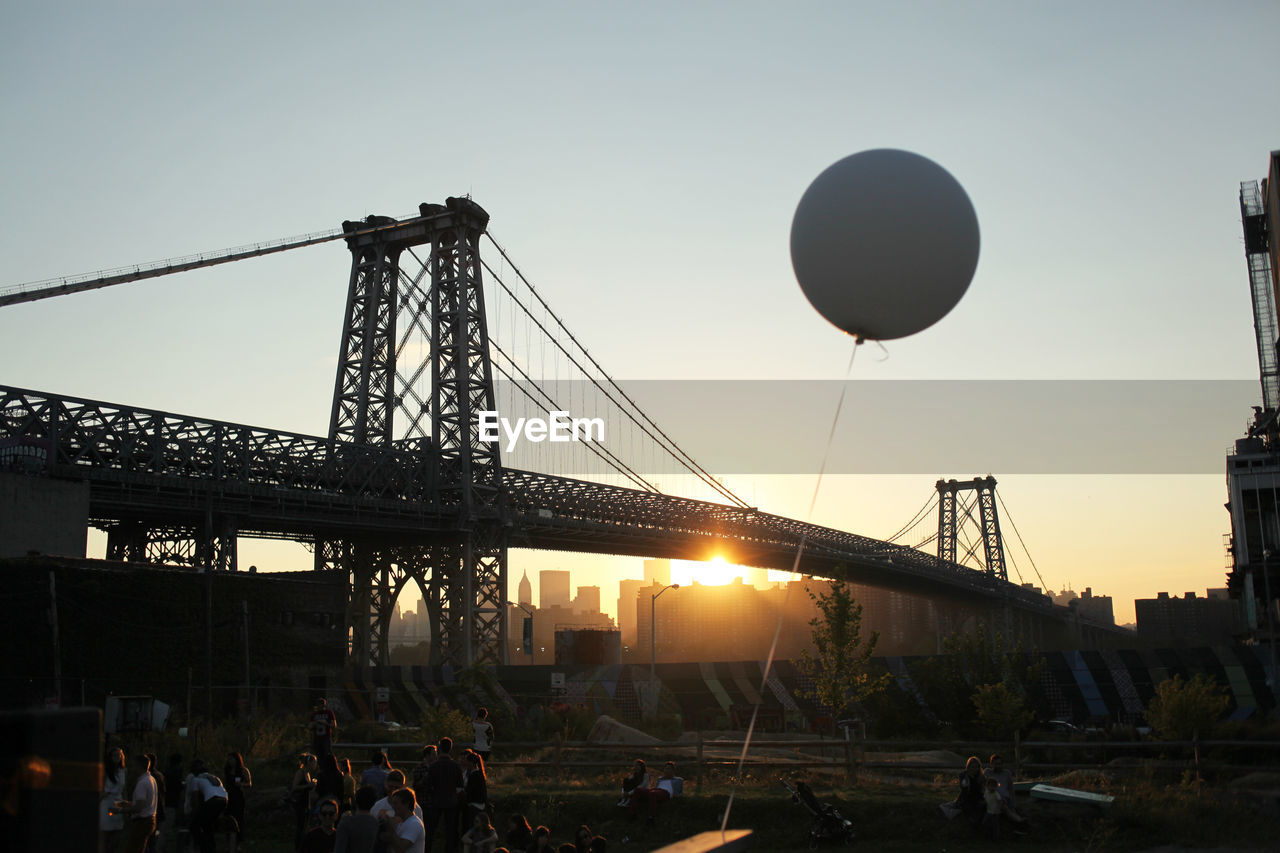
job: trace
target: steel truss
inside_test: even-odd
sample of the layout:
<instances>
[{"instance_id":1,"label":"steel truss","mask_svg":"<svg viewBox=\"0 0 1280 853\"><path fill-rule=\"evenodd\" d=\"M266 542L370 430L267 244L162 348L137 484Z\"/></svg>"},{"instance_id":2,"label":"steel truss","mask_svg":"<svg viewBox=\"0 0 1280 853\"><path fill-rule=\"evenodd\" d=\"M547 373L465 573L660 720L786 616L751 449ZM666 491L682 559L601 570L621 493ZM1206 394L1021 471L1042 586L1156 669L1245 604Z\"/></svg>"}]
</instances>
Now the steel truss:
<instances>
[{"instance_id":1,"label":"steel truss","mask_svg":"<svg viewBox=\"0 0 1280 853\"><path fill-rule=\"evenodd\" d=\"M996 479L989 476L964 482L939 480L936 484L939 495L938 559L953 564L964 563L974 557L980 544L983 549L984 567L986 572L1002 581L1008 581L995 497ZM957 541L966 519L979 529L980 535L977 541L967 546L965 554L958 557ZM975 497L968 502L958 501L958 492L975 491ZM976 508L979 517L973 516Z\"/></svg>"},{"instance_id":2,"label":"steel truss","mask_svg":"<svg viewBox=\"0 0 1280 853\"><path fill-rule=\"evenodd\" d=\"M329 437L335 446L345 442L392 446L396 409L403 413L408 436L426 435L423 420L430 420L430 450L438 465L435 498L442 510L456 514L456 535L441 545L388 548L365 542L317 541L316 567L347 571L352 586L351 649L356 661L388 661L387 632L396 597L410 579L419 584L432 617L432 659L459 665L504 662L507 543L502 518L502 468L497 445L481 443L474 428L478 411L495 408L478 244L488 222L487 212L467 198L450 198L445 205L421 205L419 217L401 222L384 217L371 217L363 224L345 223L352 265ZM397 360L405 344L397 338L397 326L429 332L431 347L427 364L413 365L408 377L398 372ZM429 244L428 262L411 277L399 267L404 252ZM416 396L414 383L429 367L432 387L429 401ZM430 292L424 293L419 282L430 275Z\"/></svg>"}]
</instances>

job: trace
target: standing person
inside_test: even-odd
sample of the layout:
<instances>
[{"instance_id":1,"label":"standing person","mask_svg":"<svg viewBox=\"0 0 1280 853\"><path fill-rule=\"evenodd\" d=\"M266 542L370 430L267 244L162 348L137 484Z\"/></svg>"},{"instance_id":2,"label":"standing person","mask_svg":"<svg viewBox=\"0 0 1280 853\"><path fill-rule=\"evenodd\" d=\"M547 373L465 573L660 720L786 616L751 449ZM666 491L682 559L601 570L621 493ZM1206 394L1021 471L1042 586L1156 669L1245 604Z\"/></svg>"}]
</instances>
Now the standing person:
<instances>
[{"instance_id":1,"label":"standing person","mask_svg":"<svg viewBox=\"0 0 1280 853\"><path fill-rule=\"evenodd\" d=\"M371 785L380 798L385 795L384 787L387 774L393 769L385 751L380 749L375 749L370 752L370 767L364 770L361 777L361 785Z\"/></svg>"},{"instance_id":2,"label":"standing person","mask_svg":"<svg viewBox=\"0 0 1280 853\"><path fill-rule=\"evenodd\" d=\"M163 838L168 837L167 825L169 814L166 804L166 794L165 777L159 768L157 756L153 753L146 753L150 767L149 772L156 787L155 831L151 836L146 846L147 853L157 853L163 848Z\"/></svg>"},{"instance_id":3,"label":"standing person","mask_svg":"<svg viewBox=\"0 0 1280 853\"><path fill-rule=\"evenodd\" d=\"M391 796L396 790L405 787L405 779L403 773L398 770L392 770L387 776L385 784L386 796L376 802L372 808L371 813L375 819L380 821L389 818L394 815L394 807L391 802ZM420 820L424 817L420 807L415 803L415 813Z\"/></svg>"},{"instance_id":4,"label":"standing person","mask_svg":"<svg viewBox=\"0 0 1280 853\"><path fill-rule=\"evenodd\" d=\"M336 718L332 710L327 707L327 700L323 697L319 697L316 701L309 722L312 738L313 751L319 758L331 753L333 741L337 730Z\"/></svg>"},{"instance_id":5,"label":"standing person","mask_svg":"<svg viewBox=\"0 0 1280 853\"><path fill-rule=\"evenodd\" d=\"M319 824L306 833L301 844L298 848L298 853L333 853L335 847L338 806L336 799L329 797L320 801L318 809Z\"/></svg>"},{"instance_id":6,"label":"standing person","mask_svg":"<svg viewBox=\"0 0 1280 853\"><path fill-rule=\"evenodd\" d=\"M444 736L437 743L438 757L428 770L427 782L431 798L431 805L426 817L426 838L433 842L437 826L444 822L445 853L456 853L459 841L458 798L465 785L462 768L451 756L453 743L451 738Z\"/></svg>"},{"instance_id":7,"label":"standing person","mask_svg":"<svg viewBox=\"0 0 1280 853\"><path fill-rule=\"evenodd\" d=\"M126 773L124 766L125 761L123 751L118 748L110 748L104 754L103 781L99 809L99 825L104 853L115 853L119 848L125 826L124 818L115 808L116 803L123 799Z\"/></svg>"},{"instance_id":8,"label":"standing person","mask_svg":"<svg viewBox=\"0 0 1280 853\"><path fill-rule=\"evenodd\" d=\"M197 759L192 762L192 774L187 783L187 791L188 803L193 806L193 814L191 820L191 834L201 853L215 853L215 833L218 819L226 808L227 802L227 792L218 777L206 771L206 765L202 760Z\"/></svg>"},{"instance_id":9,"label":"standing person","mask_svg":"<svg viewBox=\"0 0 1280 853\"><path fill-rule=\"evenodd\" d=\"M340 759L339 766L342 772L343 794L342 804L348 811L354 807L355 800L359 785L358 780L354 777L349 759Z\"/></svg>"},{"instance_id":10,"label":"standing person","mask_svg":"<svg viewBox=\"0 0 1280 853\"><path fill-rule=\"evenodd\" d=\"M335 840L334 853L373 853L378 839L378 821L371 815L371 810L375 803L375 792L371 786L364 786L356 792L354 803L355 811L345 816L338 825Z\"/></svg>"},{"instance_id":11,"label":"standing person","mask_svg":"<svg viewBox=\"0 0 1280 853\"><path fill-rule=\"evenodd\" d=\"M489 721L487 708L482 707L477 710L473 720L474 744L472 748L480 755L483 761L487 762L494 739L494 730L492 725Z\"/></svg>"},{"instance_id":12,"label":"standing person","mask_svg":"<svg viewBox=\"0 0 1280 853\"><path fill-rule=\"evenodd\" d=\"M312 793L316 786L314 775L316 771L316 757L310 753L302 753L299 757L299 764L290 786L290 800L295 816L295 849L299 847L307 827Z\"/></svg>"},{"instance_id":13,"label":"standing person","mask_svg":"<svg viewBox=\"0 0 1280 853\"><path fill-rule=\"evenodd\" d=\"M244 762L241 754L237 752L229 752L224 767L223 782L228 794L227 813L236 819L238 827L237 836L237 846L243 844L245 833L245 789L252 787L252 777Z\"/></svg>"},{"instance_id":14,"label":"standing person","mask_svg":"<svg viewBox=\"0 0 1280 853\"><path fill-rule=\"evenodd\" d=\"M319 768L315 781L314 797L318 801L326 797L331 797L339 801L341 813L341 804L345 797L345 788L343 776L338 760L333 754L321 755L318 762Z\"/></svg>"},{"instance_id":15,"label":"standing person","mask_svg":"<svg viewBox=\"0 0 1280 853\"><path fill-rule=\"evenodd\" d=\"M463 815L461 827L465 832L474 828L476 815L487 814L487 778L484 767L484 761L475 750L467 750L464 754L464 787L463 802L466 806L458 811Z\"/></svg>"},{"instance_id":16,"label":"standing person","mask_svg":"<svg viewBox=\"0 0 1280 853\"><path fill-rule=\"evenodd\" d=\"M185 775L183 767L183 756L179 753L170 753L169 762L164 772L165 782L163 792L166 817L165 821L164 836L177 838L179 827L185 825L184 807L185 797Z\"/></svg>"},{"instance_id":17,"label":"standing person","mask_svg":"<svg viewBox=\"0 0 1280 853\"><path fill-rule=\"evenodd\" d=\"M412 772L412 786L419 805L425 812L430 806L429 789L427 783L427 772L437 757L437 747L433 743L423 746L421 761L414 768Z\"/></svg>"},{"instance_id":18,"label":"standing person","mask_svg":"<svg viewBox=\"0 0 1280 853\"><path fill-rule=\"evenodd\" d=\"M388 849L399 853L425 853L427 834L422 822L414 813L416 802L411 788L400 788L392 796L391 800L395 813L392 823Z\"/></svg>"},{"instance_id":19,"label":"standing person","mask_svg":"<svg viewBox=\"0 0 1280 853\"><path fill-rule=\"evenodd\" d=\"M129 825L123 850L126 853L144 853L148 842L155 831L158 794L154 780L151 775L151 761L145 753L138 753L133 760L137 774L131 801L126 805L122 805L118 810L129 817Z\"/></svg>"}]
</instances>

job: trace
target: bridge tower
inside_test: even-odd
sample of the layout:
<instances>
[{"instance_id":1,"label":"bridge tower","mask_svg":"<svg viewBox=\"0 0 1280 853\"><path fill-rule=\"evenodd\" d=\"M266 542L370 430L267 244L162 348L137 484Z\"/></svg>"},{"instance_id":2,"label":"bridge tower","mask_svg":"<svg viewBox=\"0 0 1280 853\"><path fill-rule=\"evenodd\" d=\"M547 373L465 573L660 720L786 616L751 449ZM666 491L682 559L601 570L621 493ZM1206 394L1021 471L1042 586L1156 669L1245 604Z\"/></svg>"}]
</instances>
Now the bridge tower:
<instances>
[{"instance_id":1,"label":"bridge tower","mask_svg":"<svg viewBox=\"0 0 1280 853\"><path fill-rule=\"evenodd\" d=\"M984 569L999 580L1008 581L995 498L996 479L991 476L967 481L939 480L936 484L939 497L938 540L938 558L953 563L962 563L975 556L980 543L984 552ZM958 559L957 541L960 532L966 528L966 521L979 530L979 539ZM958 498L959 492L975 492L976 496L966 501ZM976 508L979 517L973 516Z\"/></svg>"},{"instance_id":2,"label":"bridge tower","mask_svg":"<svg viewBox=\"0 0 1280 853\"><path fill-rule=\"evenodd\" d=\"M505 604L507 545L503 518L502 468L497 445L478 442L475 412L495 409L478 244L490 217L479 205L467 198L449 198L446 205L421 204L419 217L400 221L383 216L343 225L353 261L329 428L330 454L339 458L344 444L407 448L428 454L432 462L434 499L456 519L454 530L427 544L319 539L315 549L316 569L346 571L350 580L349 624L353 659L359 662L387 662L388 630L396 596L408 581L417 582L432 618L432 660L457 666L501 662L506 646ZM430 332L430 352L424 364L398 365L398 325ZM410 392L414 381L425 373L430 374L431 394L426 400ZM400 266L407 251L421 266L411 274ZM404 435L395 440L393 430L397 411L404 419ZM425 263L411 248L429 245Z\"/></svg>"}]
</instances>

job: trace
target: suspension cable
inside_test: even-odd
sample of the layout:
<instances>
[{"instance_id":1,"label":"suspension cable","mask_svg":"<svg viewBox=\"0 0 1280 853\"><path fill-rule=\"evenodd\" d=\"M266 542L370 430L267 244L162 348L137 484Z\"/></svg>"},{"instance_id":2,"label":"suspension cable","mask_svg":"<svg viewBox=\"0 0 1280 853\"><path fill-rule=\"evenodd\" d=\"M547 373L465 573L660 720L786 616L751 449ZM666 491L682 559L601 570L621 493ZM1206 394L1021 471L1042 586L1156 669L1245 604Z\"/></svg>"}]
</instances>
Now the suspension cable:
<instances>
[{"instance_id":1,"label":"suspension cable","mask_svg":"<svg viewBox=\"0 0 1280 853\"><path fill-rule=\"evenodd\" d=\"M938 496L936 490L925 502L925 503L907 523L895 533L890 536L885 538L885 542L893 542L920 523L936 503Z\"/></svg>"},{"instance_id":2,"label":"suspension cable","mask_svg":"<svg viewBox=\"0 0 1280 853\"><path fill-rule=\"evenodd\" d=\"M705 483L731 501L744 508L749 508L748 504L722 484L673 441L615 382L550 307L490 233L486 232L488 239L546 312L599 372L607 384L617 392L652 429L660 435L667 445L665 449ZM641 428L646 428L606 391L599 384L535 318L534 321L539 327L594 384ZM527 307L499 280L506 292L528 313ZM491 267L482 260L489 273L497 278ZM646 433L657 443L656 438L646 429Z\"/></svg>"},{"instance_id":3,"label":"suspension cable","mask_svg":"<svg viewBox=\"0 0 1280 853\"><path fill-rule=\"evenodd\" d=\"M999 493L997 491L996 495L1002 510L1009 521L1016 535L1042 586L1042 588L1048 590L1048 586L1039 571L1032 556L1027 548L1023 539L1012 516Z\"/></svg>"}]
</instances>

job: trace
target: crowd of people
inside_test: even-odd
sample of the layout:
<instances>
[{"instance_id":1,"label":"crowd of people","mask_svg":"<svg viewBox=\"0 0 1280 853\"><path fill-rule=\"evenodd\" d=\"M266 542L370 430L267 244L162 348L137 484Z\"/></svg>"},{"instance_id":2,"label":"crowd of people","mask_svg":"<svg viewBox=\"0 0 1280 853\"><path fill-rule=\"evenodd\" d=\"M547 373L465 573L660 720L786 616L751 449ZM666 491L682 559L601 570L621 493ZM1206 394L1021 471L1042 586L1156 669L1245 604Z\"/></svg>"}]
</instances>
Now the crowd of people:
<instances>
[{"instance_id":1,"label":"crowd of people","mask_svg":"<svg viewBox=\"0 0 1280 853\"><path fill-rule=\"evenodd\" d=\"M238 840L242 841L245 818L245 790L252 786L252 777L240 754L233 752L227 755L221 778L209 770L204 761L195 758L185 769L181 754L171 754L168 767L161 771L155 754L139 752L133 756L131 779L122 748L109 748L104 757L102 787L99 808L99 828L102 836L104 853L156 853L174 845L167 842L175 834L180 816L184 816L193 845L202 853L214 853L215 832L224 814L233 820Z\"/></svg>"},{"instance_id":2,"label":"crowd of people","mask_svg":"<svg viewBox=\"0 0 1280 853\"><path fill-rule=\"evenodd\" d=\"M474 743L455 758L455 742L447 736L423 747L419 759L412 767L396 768L381 748L370 752L367 766L354 771L349 759L339 759L332 750L337 728L336 719L321 699L310 718L313 751L300 755L288 792L295 819L294 847L297 853L417 853L442 846L446 853L524 853L531 851L602 853L608 842L585 826L578 827L574 841L556 845L547 826L532 827L523 814L510 815L504 837L494 824L485 765L495 738L486 708L478 708L472 723Z\"/></svg>"},{"instance_id":3,"label":"crowd of people","mask_svg":"<svg viewBox=\"0 0 1280 853\"><path fill-rule=\"evenodd\" d=\"M494 729L484 708L477 710L472 723L474 743L455 758L455 744L449 736L423 747L418 762L402 769L393 766L385 751L376 748L359 770L333 752L338 721L321 698L308 721L313 751L300 753L284 799L293 818L293 847L296 853L416 853L441 848L448 853L604 853L608 841L584 824L575 829L572 841L555 842L548 826L532 826L523 814L507 815L504 833L495 822L485 765L494 741ZM123 750L114 747L105 754L100 817L104 853L153 853L180 848L174 840L181 817L194 849L207 853L215 851L215 832L234 832L240 844L246 837L245 793L254 783L240 753L228 753L220 777L198 758L184 766L182 755L171 755L168 768L160 772L154 755L136 754L129 774ZM676 776L674 763L668 762L660 775L651 774L639 758L622 782L622 805L634 820L642 813L651 824L663 804L683 793L683 780Z\"/></svg>"}]
</instances>

